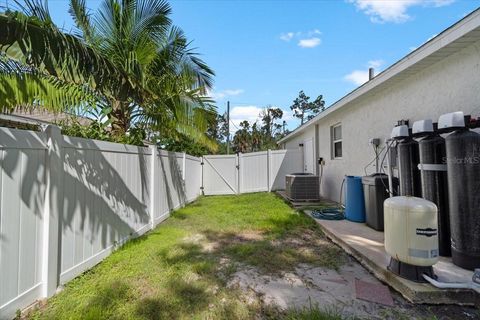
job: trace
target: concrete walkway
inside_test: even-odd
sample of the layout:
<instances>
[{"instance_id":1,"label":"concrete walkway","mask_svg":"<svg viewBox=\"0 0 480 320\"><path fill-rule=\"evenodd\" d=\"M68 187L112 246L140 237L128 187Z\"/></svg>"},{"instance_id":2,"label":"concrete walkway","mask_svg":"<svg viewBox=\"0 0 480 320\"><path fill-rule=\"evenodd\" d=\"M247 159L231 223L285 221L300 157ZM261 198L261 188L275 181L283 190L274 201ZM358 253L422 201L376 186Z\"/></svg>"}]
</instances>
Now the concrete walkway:
<instances>
[{"instance_id":1,"label":"concrete walkway","mask_svg":"<svg viewBox=\"0 0 480 320\"><path fill-rule=\"evenodd\" d=\"M339 221L334 221L320 220L316 220L327 236L355 258L379 279L393 288L400 293L409 301L414 303L437 304L475 305L479 298L472 290L462 290L454 289L442 290L435 288L429 284L423 284L410 281L400 277L387 270L387 266L390 259L384 248L384 233L373 230L362 223L356 223L345 220ZM446 282L469 282L472 278L472 272L455 266L449 258L441 258L439 262L434 267L434 271L437 276L439 281Z\"/></svg>"}]
</instances>

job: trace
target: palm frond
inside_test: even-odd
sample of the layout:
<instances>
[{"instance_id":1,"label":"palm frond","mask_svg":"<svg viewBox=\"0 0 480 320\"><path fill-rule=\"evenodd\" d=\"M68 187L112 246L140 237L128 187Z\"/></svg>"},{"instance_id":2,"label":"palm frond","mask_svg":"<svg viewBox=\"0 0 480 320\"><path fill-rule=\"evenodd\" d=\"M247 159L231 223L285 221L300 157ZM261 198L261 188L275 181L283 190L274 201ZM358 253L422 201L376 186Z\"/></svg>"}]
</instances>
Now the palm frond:
<instances>
[{"instance_id":1,"label":"palm frond","mask_svg":"<svg viewBox=\"0 0 480 320\"><path fill-rule=\"evenodd\" d=\"M92 27L91 20L91 16L87 9L85 0L71 0L69 6L69 12L73 19L76 25L80 32L77 36L84 39L88 43L93 41L94 35L94 31Z\"/></svg>"},{"instance_id":2,"label":"palm frond","mask_svg":"<svg viewBox=\"0 0 480 320\"><path fill-rule=\"evenodd\" d=\"M134 85L121 69L117 68L112 62L97 53L77 38L71 35L63 33L51 24L46 25L36 17L30 17L20 12L9 12L0 15L0 51L6 54L11 59L17 60L21 64L34 67L38 70L66 82L81 85L87 84L94 89L105 91L120 86L133 94Z\"/></svg>"}]
</instances>

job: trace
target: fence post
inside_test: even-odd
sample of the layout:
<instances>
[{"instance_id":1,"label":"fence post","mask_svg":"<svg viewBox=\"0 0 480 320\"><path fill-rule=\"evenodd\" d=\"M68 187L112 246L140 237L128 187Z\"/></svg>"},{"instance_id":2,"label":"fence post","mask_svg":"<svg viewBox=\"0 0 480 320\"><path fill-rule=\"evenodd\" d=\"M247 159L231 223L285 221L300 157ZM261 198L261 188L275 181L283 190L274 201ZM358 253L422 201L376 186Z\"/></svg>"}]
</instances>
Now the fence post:
<instances>
[{"instance_id":1,"label":"fence post","mask_svg":"<svg viewBox=\"0 0 480 320\"><path fill-rule=\"evenodd\" d=\"M62 149L63 137L59 127L50 124L45 131L47 139L47 145L45 171L45 201L43 211L43 232L42 247L43 251L42 258L42 296L47 298L53 296L59 284L60 271L58 267L60 265L59 260L61 258L59 250L59 242L61 229L59 230L60 213L63 206L63 189L61 186L63 182L63 171L64 169L62 155Z\"/></svg>"},{"instance_id":2,"label":"fence post","mask_svg":"<svg viewBox=\"0 0 480 320\"><path fill-rule=\"evenodd\" d=\"M185 182L186 174L185 176L186 164L186 152L183 152L183 157L182 172L182 178Z\"/></svg>"},{"instance_id":3,"label":"fence post","mask_svg":"<svg viewBox=\"0 0 480 320\"><path fill-rule=\"evenodd\" d=\"M201 195L205 195L204 178L204 169L205 165L204 160L205 162L204 156L201 156L201 185L200 189L201 191Z\"/></svg>"},{"instance_id":4,"label":"fence post","mask_svg":"<svg viewBox=\"0 0 480 320\"><path fill-rule=\"evenodd\" d=\"M150 166L150 202L149 206L150 224L152 230L155 226L155 185L157 161L158 161L157 152L157 146L155 145L151 145L149 146L151 153L151 157L152 155Z\"/></svg>"},{"instance_id":5,"label":"fence post","mask_svg":"<svg viewBox=\"0 0 480 320\"><path fill-rule=\"evenodd\" d=\"M239 152L237 152L236 162L237 176L237 190L236 194L240 194L241 193L242 177L243 163L242 165L241 160L242 154Z\"/></svg>"},{"instance_id":6,"label":"fence post","mask_svg":"<svg viewBox=\"0 0 480 320\"><path fill-rule=\"evenodd\" d=\"M271 149L268 149L267 152L267 191L270 192L271 192Z\"/></svg>"}]
</instances>

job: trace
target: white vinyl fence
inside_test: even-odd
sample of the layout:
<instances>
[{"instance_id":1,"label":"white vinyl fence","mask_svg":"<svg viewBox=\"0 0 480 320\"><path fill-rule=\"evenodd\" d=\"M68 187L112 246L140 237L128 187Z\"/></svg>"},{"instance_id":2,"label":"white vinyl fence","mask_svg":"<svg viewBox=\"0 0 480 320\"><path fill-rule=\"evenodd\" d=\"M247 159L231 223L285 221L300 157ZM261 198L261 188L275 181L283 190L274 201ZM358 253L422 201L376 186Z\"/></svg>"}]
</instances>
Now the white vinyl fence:
<instances>
[{"instance_id":1,"label":"white vinyl fence","mask_svg":"<svg viewBox=\"0 0 480 320\"><path fill-rule=\"evenodd\" d=\"M270 151L255 152L235 155L209 155L203 157L204 165L203 190L205 195L232 194L278 190L285 189L285 175L291 173L298 172L302 172L303 168L301 152L296 150L278 150Z\"/></svg>"},{"instance_id":2,"label":"white vinyl fence","mask_svg":"<svg viewBox=\"0 0 480 320\"><path fill-rule=\"evenodd\" d=\"M143 234L168 217L171 211L196 199L204 191L206 195L266 191L284 188L284 175L302 169L301 156L299 152L282 150L237 155L194 157L186 154L162 151L152 146L148 148L63 136L57 127L49 126L45 132L38 132L0 128L0 319L12 319L17 309L24 308L39 298L52 296L59 285L65 283L93 266L110 254L112 250L131 238Z\"/></svg>"}]
</instances>

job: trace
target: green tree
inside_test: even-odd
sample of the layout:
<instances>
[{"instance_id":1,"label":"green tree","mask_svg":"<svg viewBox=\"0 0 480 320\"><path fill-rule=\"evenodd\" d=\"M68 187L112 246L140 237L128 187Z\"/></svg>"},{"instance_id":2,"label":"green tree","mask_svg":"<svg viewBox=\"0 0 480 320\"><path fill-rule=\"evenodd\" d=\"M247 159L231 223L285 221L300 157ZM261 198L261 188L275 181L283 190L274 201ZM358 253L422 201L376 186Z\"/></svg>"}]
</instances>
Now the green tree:
<instances>
[{"instance_id":1,"label":"green tree","mask_svg":"<svg viewBox=\"0 0 480 320\"><path fill-rule=\"evenodd\" d=\"M233 149L237 152L243 152L241 153L250 152L261 151L269 149L275 149L279 146L275 143L282 133L281 131L282 125L277 123L283 116L283 111L279 108L268 106L258 115L261 120L261 126L256 122L252 124L245 120L240 123L239 128L236 132L233 139Z\"/></svg>"},{"instance_id":2,"label":"green tree","mask_svg":"<svg viewBox=\"0 0 480 320\"><path fill-rule=\"evenodd\" d=\"M207 90L212 87L213 72L191 48L183 32L172 24L170 18L171 8L165 0L103 0L96 13L89 13L84 0L70 0L70 11L78 30L75 34L64 33L54 24L49 13L47 3L39 0L26 0L17 3L17 11L8 10L0 15L0 50L3 54L0 66L0 101L4 112L19 106L63 111L68 108L87 108L102 109L107 116L113 135L126 135L131 128L141 128L149 133L164 135L177 132L214 149L216 145L205 134L208 124L205 114L216 111L211 100L206 96Z\"/></svg>"},{"instance_id":3,"label":"green tree","mask_svg":"<svg viewBox=\"0 0 480 320\"><path fill-rule=\"evenodd\" d=\"M261 127L263 135L263 140L264 144L270 148L275 145L275 138L277 134L283 126L275 122L281 120L283 116L283 112L280 108L269 106L261 112L260 116L263 126Z\"/></svg>"},{"instance_id":4,"label":"green tree","mask_svg":"<svg viewBox=\"0 0 480 320\"><path fill-rule=\"evenodd\" d=\"M281 120L283 116L283 112L282 109L270 106L268 106L260 115L261 118L263 123L262 129L265 134L267 137L271 137L275 136L276 131L282 126L277 123L274 121Z\"/></svg>"},{"instance_id":5,"label":"green tree","mask_svg":"<svg viewBox=\"0 0 480 320\"><path fill-rule=\"evenodd\" d=\"M304 91L301 90L298 97L293 101L293 103L289 108L294 112L294 116L301 120L301 125L303 125L305 121L309 120L316 116L320 112L325 111L325 102L323 99L323 95L319 95L314 101L310 102L310 97L305 95Z\"/></svg>"},{"instance_id":6,"label":"green tree","mask_svg":"<svg viewBox=\"0 0 480 320\"><path fill-rule=\"evenodd\" d=\"M216 134L211 136L213 140L214 139L215 139L218 145L218 151L216 151L220 154L225 154L227 151L227 138L230 133L229 132L229 128L227 120L227 116L225 112L224 114L219 114L217 115L217 119Z\"/></svg>"},{"instance_id":7,"label":"green tree","mask_svg":"<svg viewBox=\"0 0 480 320\"><path fill-rule=\"evenodd\" d=\"M252 125L251 130L250 136L251 145L251 149L249 149L253 152L261 150L263 145L265 136L262 132L258 127L257 123L256 122Z\"/></svg>"},{"instance_id":8,"label":"green tree","mask_svg":"<svg viewBox=\"0 0 480 320\"><path fill-rule=\"evenodd\" d=\"M239 152L244 153L249 152L251 149L252 142L250 128L250 124L248 121L244 120L239 125L240 128L236 132L233 138L233 147L235 151L235 152Z\"/></svg>"}]
</instances>

